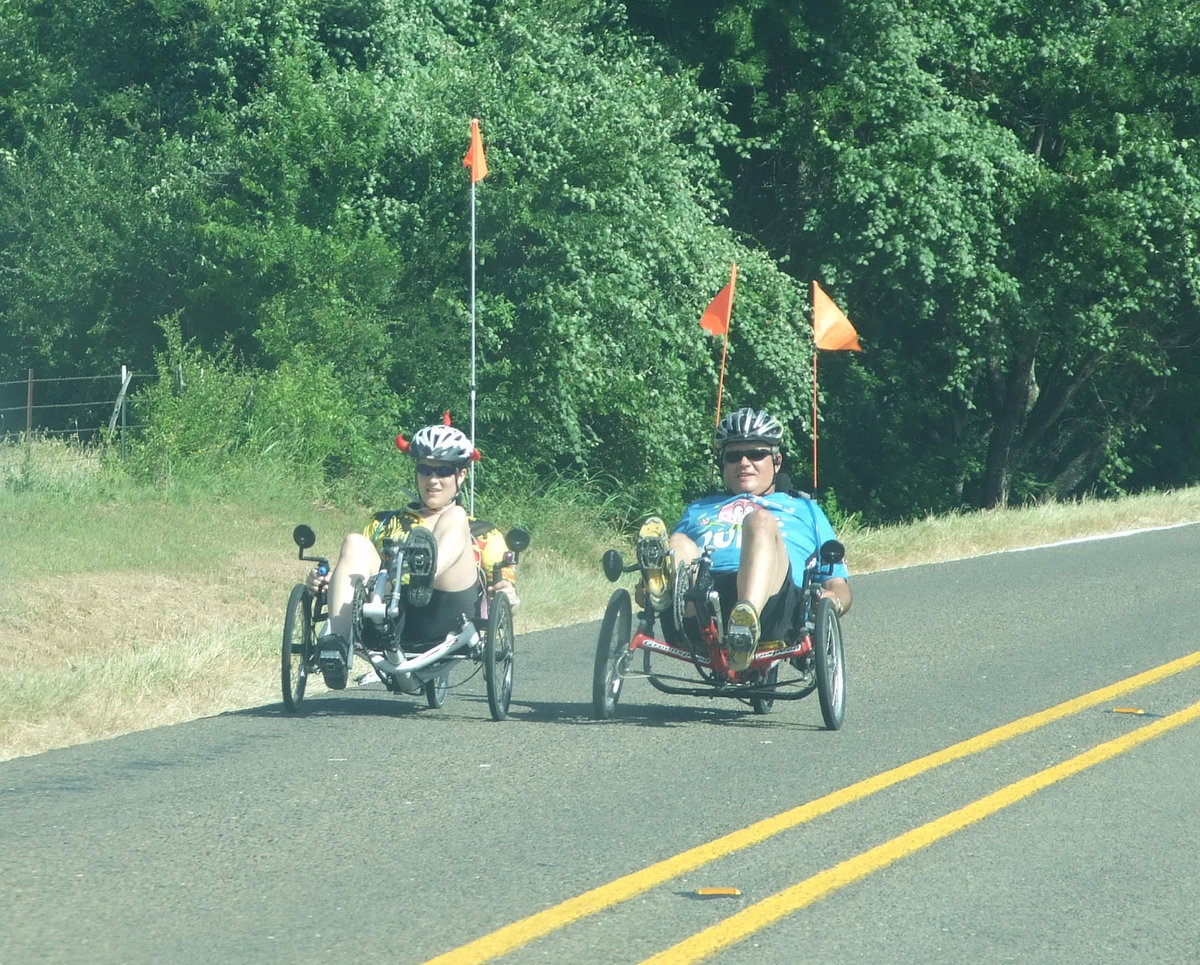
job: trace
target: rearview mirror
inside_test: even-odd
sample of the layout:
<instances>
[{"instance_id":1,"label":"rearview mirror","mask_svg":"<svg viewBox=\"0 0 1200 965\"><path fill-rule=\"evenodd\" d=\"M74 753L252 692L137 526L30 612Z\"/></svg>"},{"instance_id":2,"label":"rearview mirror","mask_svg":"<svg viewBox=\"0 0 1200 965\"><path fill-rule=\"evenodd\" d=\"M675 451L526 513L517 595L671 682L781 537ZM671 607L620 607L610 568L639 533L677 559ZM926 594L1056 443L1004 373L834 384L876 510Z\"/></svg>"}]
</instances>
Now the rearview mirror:
<instances>
[{"instance_id":1,"label":"rearview mirror","mask_svg":"<svg viewBox=\"0 0 1200 965\"><path fill-rule=\"evenodd\" d=\"M316 539L314 531L308 526L304 524L299 524L293 531L293 540L300 549L302 551L314 545Z\"/></svg>"},{"instance_id":2,"label":"rearview mirror","mask_svg":"<svg viewBox=\"0 0 1200 965\"><path fill-rule=\"evenodd\" d=\"M624 564L620 553L616 550L607 550L602 557L602 565L606 578L611 582L617 582L624 571Z\"/></svg>"},{"instance_id":3,"label":"rearview mirror","mask_svg":"<svg viewBox=\"0 0 1200 965\"><path fill-rule=\"evenodd\" d=\"M530 543L530 535L528 531L519 527L515 527L506 533L505 538L505 542L511 551L519 553L527 549Z\"/></svg>"},{"instance_id":4,"label":"rearview mirror","mask_svg":"<svg viewBox=\"0 0 1200 965\"><path fill-rule=\"evenodd\" d=\"M821 547L821 555L822 563L826 566L833 566L843 563L845 556L845 547L839 540L827 540Z\"/></svg>"}]
</instances>

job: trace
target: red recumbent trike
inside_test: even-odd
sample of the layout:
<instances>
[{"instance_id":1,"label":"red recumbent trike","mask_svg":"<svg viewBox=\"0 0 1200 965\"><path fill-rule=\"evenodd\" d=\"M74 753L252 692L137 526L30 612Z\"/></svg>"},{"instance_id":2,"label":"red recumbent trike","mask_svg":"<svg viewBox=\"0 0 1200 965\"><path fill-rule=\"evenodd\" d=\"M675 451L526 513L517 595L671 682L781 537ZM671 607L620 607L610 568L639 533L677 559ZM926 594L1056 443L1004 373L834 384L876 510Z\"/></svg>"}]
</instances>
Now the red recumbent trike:
<instances>
[{"instance_id":1,"label":"red recumbent trike","mask_svg":"<svg viewBox=\"0 0 1200 965\"><path fill-rule=\"evenodd\" d=\"M768 714L776 700L800 700L816 690L825 727L834 731L842 725L845 707L844 655L840 619L831 600L819 597L823 581L844 558L844 545L829 539L806 562L801 587L803 613L797 638L789 641L760 641L747 669L733 670L721 645L724 631L720 602L710 574L708 554L676 568L670 606L661 616L661 633L655 634L656 614L647 606L639 613L636 629L632 623L632 599L628 589L618 589L611 595L602 623L593 673L593 717L599 720L612 718L626 679L645 678L660 692L677 695L732 698L748 703L756 714ZM638 565L625 566L618 550L609 550L602 560L608 580L617 582L622 574L638 571ZM690 676L676 676L663 672L664 658L692 665ZM633 670L635 652L642 653L642 671ZM657 656L659 669L651 667Z\"/></svg>"}]
</instances>

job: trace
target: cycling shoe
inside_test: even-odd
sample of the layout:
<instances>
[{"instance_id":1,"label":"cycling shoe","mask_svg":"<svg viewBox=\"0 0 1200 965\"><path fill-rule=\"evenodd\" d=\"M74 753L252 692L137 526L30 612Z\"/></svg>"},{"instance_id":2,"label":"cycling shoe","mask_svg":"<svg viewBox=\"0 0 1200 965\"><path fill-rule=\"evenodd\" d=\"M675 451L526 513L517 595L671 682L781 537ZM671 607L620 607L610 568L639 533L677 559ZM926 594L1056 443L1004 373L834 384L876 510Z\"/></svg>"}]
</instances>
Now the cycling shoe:
<instances>
[{"instance_id":1,"label":"cycling shoe","mask_svg":"<svg viewBox=\"0 0 1200 965\"><path fill-rule=\"evenodd\" d=\"M433 581L437 567L437 541L431 530L417 526L409 532L406 545L404 563L408 581L405 592L408 603L415 607L423 607L428 605L431 599L433 590Z\"/></svg>"},{"instance_id":2,"label":"cycling shoe","mask_svg":"<svg viewBox=\"0 0 1200 965\"><path fill-rule=\"evenodd\" d=\"M737 603L730 613L725 638L725 644L729 651L729 661L731 669L741 671L749 667L757 647L760 631L758 615L753 605L747 601L743 600Z\"/></svg>"},{"instance_id":3,"label":"cycling shoe","mask_svg":"<svg viewBox=\"0 0 1200 965\"><path fill-rule=\"evenodd\" d=\"M673 574L673 561L669 555L667 542L668 534L666 526L659 517L650 517L640 529L636 543L636 555L643 579L648 607L654 611L666 610L670 578Z\"/></svg>"},{"instance_id":4,"label":"cycling shoe","mask_svg":"<svg viewBox=\"0 0 1200 965\"><path fill-rule=\"evenodd\" d=\"M340 690L346 688L348 673L348 645L344 638L336 634L327 634L317 639L318 661L325 684L330 690Z\"/></svg>"}]
</instances>

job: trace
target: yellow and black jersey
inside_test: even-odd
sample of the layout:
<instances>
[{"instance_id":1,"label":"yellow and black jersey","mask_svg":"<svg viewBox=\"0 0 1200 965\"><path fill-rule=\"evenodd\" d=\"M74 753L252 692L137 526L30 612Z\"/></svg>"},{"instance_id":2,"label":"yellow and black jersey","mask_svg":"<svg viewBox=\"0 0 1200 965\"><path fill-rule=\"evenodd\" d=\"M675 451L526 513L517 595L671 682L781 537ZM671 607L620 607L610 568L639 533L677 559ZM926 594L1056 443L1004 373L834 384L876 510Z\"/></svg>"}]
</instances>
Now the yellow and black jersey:
<instances>
[{"instance_id":1,"label":"yellow and black jersey","mask_svg":"<svg viewBox=\"0 0 1200 965\"><path fill-rule=\"evenodd\" d=\"M508 565L497 571L497 565L502 564L509 549L501 530L492 523L486 520L471 518L470 528L473 539L476 562L485 584L489 584L498 579L515 581L515 567ZM381 553L384 539L403 540L414 526L427 526L415 507L411 505L402 509L376 513L362 531L362 535L371 541Z\"/></svg>"}]
</instances>

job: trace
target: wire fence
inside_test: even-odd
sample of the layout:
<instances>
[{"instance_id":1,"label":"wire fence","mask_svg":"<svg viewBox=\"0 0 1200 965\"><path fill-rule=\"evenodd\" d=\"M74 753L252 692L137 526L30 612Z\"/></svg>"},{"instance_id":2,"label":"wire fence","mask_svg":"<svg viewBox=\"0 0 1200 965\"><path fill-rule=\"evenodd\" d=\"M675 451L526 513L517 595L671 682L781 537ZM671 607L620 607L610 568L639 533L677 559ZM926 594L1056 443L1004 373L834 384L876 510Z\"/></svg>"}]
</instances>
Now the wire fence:
<instances>
[{"instance_id":1,"label":"wire fence","mask_svg":"<svg viewBox=\"0 0 1200 965\"><path fill-rule=\"evenodd\" d=\"M101 444L119 446L123 455L128 434L143 427L129 424L128 399L137 382L152 379L155 375L134 373L123 364L115 374L37 378L31 368L24 380L0 381L0 439L7 444L36 437L68 439L86 446Z\"/></svg>"}]
</instances>

